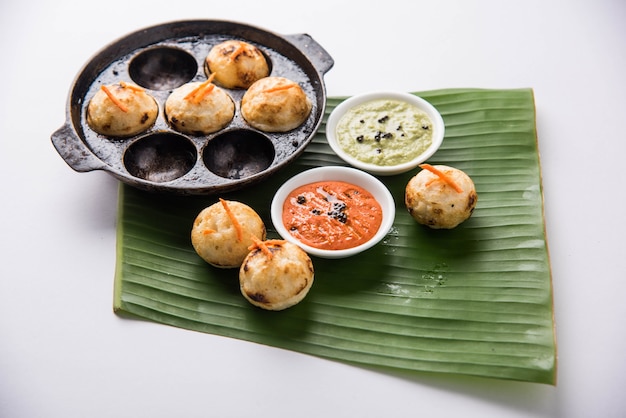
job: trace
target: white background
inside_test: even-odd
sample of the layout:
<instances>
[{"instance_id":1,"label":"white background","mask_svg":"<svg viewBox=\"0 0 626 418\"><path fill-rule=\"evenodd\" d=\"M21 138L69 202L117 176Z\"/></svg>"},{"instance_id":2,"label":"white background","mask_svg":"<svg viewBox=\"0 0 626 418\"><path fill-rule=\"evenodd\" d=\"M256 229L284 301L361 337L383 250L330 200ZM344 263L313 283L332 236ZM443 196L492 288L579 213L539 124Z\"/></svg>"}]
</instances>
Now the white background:
<instances>
[{"instance_id":1,"label":"white background","mask_svg":"<svg viewBox=\"0 0 626 418\"><path fill-rule=\"evenodd\" d=\"M193 417L286 416L371 417L394 416L451 417L626 417L626 257L624 215L626 132L626 2L618 0L560 1L386 1L375 2L238 0L228 2L194 1L0 1L0 181L3 198L0 207L0 417ZM255 344L117 317L112 311L117 181L102 172L79 174L69 168L51 146L50 134L64 123L67 92L82 65L107 44L137 29L174 20L195 18L232 20L247 23L281 34L308 33L330 53L336 64L325 77L329 96L349 95L369 90L386 89L412 91L458 87L507 88L532 87L535 91L548 237L552 264L559 357L558 386L428 374L406 379Z\"/></svg>"}]
</instances>

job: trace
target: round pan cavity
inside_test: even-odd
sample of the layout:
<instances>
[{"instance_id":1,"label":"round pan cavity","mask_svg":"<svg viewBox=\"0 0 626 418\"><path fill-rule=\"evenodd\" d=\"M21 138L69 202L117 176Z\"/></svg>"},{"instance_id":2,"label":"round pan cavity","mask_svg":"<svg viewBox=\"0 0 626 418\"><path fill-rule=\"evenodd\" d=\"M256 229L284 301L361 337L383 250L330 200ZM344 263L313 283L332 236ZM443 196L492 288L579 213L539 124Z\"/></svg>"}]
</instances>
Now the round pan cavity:
<instances>
[{"instance_id":1,"label":"round pan cavity","mask_svg":"<svg viewBox=\"0 0 626 418\"><path fill-rule=\"evenodd\" d=\"M249 25L228 21L196 20L172 22L144 29L130 34L110 44L95 55L80 71L68 94L65 125L52 134L52 142L60 155L73 170L80 172L103 170L125 183L145 190L172 192L182 194L210 194L239 189L261 181L299 156L312 139L321 123L326 103L326 93L323 76L335 64L327 52L307 34L281 36ZM168 124L164 112L164 103L172 90L187 82L206 80L204 61L212 46L229 39L243 40L257 46L270 62L271 76L287 77L300 84L313 102L313 109L309 117L300 127L285 133L270 133L260 132L250 127L239 113L240 102L245 90L228 90L236 105L235 115L230 124L220 131L207 135L183 135ZM86 108L91 98L102 85L112 84L120 81L135 83L145 89L159 104L159 114L156 123L145 132L130 138L115 138L103 136L93 131L86 122ZM137 152L143 155L164 147L174 163L179 162L181 167L162 173L152 172L147 176L134 159ZM258 145L249 138L261 139Z\"/></svg>"},{"instance_id":2,"label":"round pan cavity","mask_svg":"<svg viewBox=\"0 0 626 418\"><path fill-rule=\"evenodd\" d=\"M160 47L149 48L138 54L130 61L128 69L131 80L145 88L153 90L169 90L174 89L190 81L196 76L198 69L198 65L194 56L182 49L169 46L158 46Z\"/></svg>"}]
</instances>

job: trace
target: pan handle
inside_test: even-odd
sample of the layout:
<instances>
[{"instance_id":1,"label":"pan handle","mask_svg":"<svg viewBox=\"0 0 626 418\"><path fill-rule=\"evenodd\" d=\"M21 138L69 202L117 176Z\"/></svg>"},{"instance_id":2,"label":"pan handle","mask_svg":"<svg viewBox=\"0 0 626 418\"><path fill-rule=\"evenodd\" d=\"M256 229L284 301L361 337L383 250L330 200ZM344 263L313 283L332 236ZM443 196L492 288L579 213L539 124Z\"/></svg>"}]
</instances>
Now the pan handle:
<instances>
[{"instance_id":1,"label":"pan handle","mask_svg":"<svg viewBox=\"0 0 626 418\"><path fill-rule=\"evenodd\" d=\"M298 47L309 59L321 74L324 74L332 68L334 64L334 61L330 54L308 34L291 34L284 37Z\"/></svg>"},{"instance_id":2,"label":"pan handle","mask_svg":"<svg viewBox=\"0 0 626 418\"><path fill-rule=\"evenodd\" d=\"M55 148L60 155L71 168L78 172L86 172L101 169L105 167L101 160L96 157L87 146L79 137L69 123L67 123L52 134L51 140Z\"/></svg>"}]
</instances>

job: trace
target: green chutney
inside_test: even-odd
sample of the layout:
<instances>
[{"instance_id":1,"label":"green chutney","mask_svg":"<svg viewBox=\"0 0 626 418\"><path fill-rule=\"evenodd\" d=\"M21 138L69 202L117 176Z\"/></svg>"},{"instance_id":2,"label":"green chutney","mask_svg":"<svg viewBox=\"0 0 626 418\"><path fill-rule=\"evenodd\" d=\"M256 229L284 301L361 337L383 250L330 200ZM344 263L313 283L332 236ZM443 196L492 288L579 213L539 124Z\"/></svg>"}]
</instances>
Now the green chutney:
<instances>
[{"instance_id":1,"label":"green chutney","mask_svg":"<svg viewBox=\"0 0 626 418\"><path fill-rule=\"evenodd\" d=\"M360 104L347 111L337 124L336 133L338 144L345 152L363 162L383 166L390 166L408 162L426 151L432 142L433 128L433 123L427 114L412 104L399 100L378 99Z\"/></svg>"}]
</instances>

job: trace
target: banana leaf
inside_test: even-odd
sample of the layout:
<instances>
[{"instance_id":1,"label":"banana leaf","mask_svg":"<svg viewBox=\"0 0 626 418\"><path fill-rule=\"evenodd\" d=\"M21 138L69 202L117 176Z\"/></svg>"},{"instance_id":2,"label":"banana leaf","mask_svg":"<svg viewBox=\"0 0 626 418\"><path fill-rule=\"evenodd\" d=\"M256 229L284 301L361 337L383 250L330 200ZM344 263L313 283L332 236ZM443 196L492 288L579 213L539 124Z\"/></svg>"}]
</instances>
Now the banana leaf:
<instances>
[{"instance_id":1,"label":"banana leaf","mask_svg":"<svg viewBox=\"0 0 626 418\"><path fill-rule=\"evenodd\" d=\"M323 125L300 158L260 185L221 196L175 196L149 193L120 184L114 300L114 312L125 317L138 317L171 326L264 344L376 370L402 374L437 373L460 374L555 385L556 375L556 348L551 275L544 223L543 194L536 133L534 95L531 89L490 90L478 89L449 89L415 93L434 104L443 117L447 128L443 145L428 163L452 165L467 172L475 182L479 198L473 217L453 230L433 230L415 223L403 205L404 186L417 171L381 178L396 198L397 214L393 228L381 243L358 256L337 260L313 258L316 282L306 298L298 305L280 312L265 311L249 304L239 293L238 271L213 268L198 257L189 242L192 223L198 212L221 197L241 201L255 208L267 224L269 238L278 237L270 221L269 210L272 195L285 180L303 170L320 165L344 165L326 144ZM328 98L327 114L345 98Z\"/></svg>"}]
</instances>

